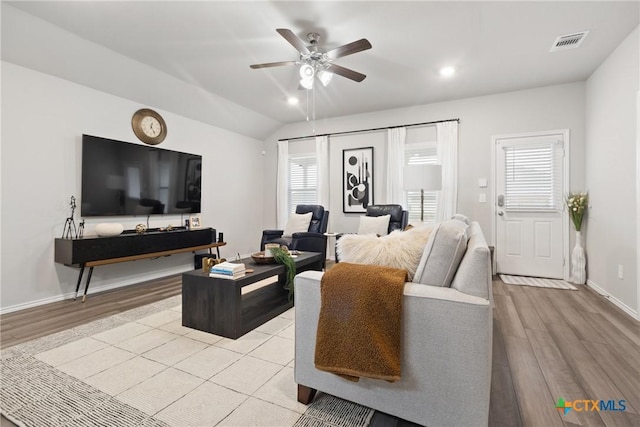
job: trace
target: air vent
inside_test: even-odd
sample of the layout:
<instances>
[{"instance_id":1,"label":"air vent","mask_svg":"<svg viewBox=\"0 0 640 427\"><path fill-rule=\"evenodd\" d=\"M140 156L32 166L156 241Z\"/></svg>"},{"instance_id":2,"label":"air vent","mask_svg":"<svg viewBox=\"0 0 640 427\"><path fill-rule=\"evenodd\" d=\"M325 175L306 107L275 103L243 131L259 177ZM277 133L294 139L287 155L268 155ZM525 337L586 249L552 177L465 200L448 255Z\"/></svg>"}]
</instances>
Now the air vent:
<instances>
[{"instance_id":1,"label":"air vent","mask_svg":"<svg viewBox=\"0 0 640 427\"><path fill-rule=\"evenodd\" d=\"M573 49L579 47L590 31L584 31L582 32L557 37L552 46L549 52L553 52L562 50Z\"/></svg>"}]
</instances>

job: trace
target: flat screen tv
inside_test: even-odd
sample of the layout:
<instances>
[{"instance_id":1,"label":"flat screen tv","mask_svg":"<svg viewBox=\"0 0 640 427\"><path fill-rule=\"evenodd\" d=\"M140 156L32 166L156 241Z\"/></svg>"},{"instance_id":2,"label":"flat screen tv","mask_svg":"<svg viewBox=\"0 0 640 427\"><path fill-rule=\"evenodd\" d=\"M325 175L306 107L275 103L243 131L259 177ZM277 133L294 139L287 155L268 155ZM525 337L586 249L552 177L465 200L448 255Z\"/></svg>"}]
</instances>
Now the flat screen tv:
<instances>
[{"instance_id":1,"label":"flat screen tv","mask_svg":"<svg viewBox=\"0 0 640 427\"><path fill-rule=\"evenodd\" d=\"M152 146L129 143L83 134L82 143L82 169L81 212L82 217L134 215L201 213L201 189L202 157L198 155L163 149Z\"/></svg>"}]
</instances>

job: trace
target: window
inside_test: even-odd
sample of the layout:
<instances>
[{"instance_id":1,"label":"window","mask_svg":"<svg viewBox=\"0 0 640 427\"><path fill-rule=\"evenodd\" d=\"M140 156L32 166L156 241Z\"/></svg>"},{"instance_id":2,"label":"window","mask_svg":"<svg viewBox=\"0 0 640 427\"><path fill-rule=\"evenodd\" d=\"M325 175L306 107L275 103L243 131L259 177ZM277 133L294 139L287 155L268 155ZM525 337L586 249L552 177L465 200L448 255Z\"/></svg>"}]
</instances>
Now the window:
<instances>
[{"instance_id":1,"label":"window","mask_svg":"<svg viewBox=\"0 0 640 427\"><path fill-rule=\"evenodd\" d=\"M405 165L422 164L437 164L437 149L436 142L422 142L418 143L409 143L405 144ZM421 214L421 191L405 191L406 195L406 204L409 214L409 220L420 220ZM437 193L432 191L424 191L424 222L435 222L437 209Z\"/></svg>"},{"instance_id":2,"label":"window","mask_svg":"<svg viewBox=\"0 0 640 427\"><path fill-rule=\"evenodd\" d=\"M317 204L317 164L315 154L297 154L289 156L289 176L288 199L288 209L289 213L294 213L297 205L302 204Z\"/></svg>"},{"instance_id":3,"label":"window","mask_svg":"<svg viewBox=\"0 0 640 427\"><path fill-rule=\"evenodd\" d=\"M505 147L505 209L515 211L546 211L554 212L562 209L561 195L562 187L561 176L562 158L563 152L561 144L552 141L544 143L514 145Z\"/></svg>"}]
</instances>

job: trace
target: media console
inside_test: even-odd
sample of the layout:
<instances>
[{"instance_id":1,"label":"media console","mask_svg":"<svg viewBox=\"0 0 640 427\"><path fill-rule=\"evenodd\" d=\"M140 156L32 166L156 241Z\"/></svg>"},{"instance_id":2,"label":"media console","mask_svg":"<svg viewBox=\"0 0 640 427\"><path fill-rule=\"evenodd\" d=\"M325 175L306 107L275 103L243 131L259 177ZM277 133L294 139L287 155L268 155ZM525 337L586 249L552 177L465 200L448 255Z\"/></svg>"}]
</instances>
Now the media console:
<instances>
[{"instance_id":1,"label":"media console","mask_svg":"<svg viewBox=\"0 0 640 427\"><path fill-rule=\"evenodd\" d=\"M82 301L85 301L92 273L95 266L153 258L206 249L211 253L211 248L217 248L219 258L219 247L226 245L226 242L216 242L216 230L211 228L205 228L197 230L180 230L147 232L142 234L123 234L109 237L89 236L74 239L60 238L55 238L55 262L74 267L80 268L74 299L76 299L83 275L85 267L90 267L86 282Z\"/></svg>"}]
</instances>

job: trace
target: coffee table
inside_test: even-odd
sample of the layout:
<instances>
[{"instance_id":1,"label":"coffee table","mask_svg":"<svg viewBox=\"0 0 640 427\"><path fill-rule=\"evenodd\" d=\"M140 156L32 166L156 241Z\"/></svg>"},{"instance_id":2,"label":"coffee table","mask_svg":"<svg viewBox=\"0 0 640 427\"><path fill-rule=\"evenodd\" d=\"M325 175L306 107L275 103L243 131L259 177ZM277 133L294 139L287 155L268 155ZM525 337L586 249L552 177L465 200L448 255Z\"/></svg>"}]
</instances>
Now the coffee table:
<instances>
[{"instance_id":1,"label":"coffee table","mask_svg":"<svg viewBox=\"0 0 640 427\"><path fill-rule=\"evenodd\" d=\"M247 273L244 277L237 279L226 279L212 278L201 270L187 272L182 274L182 325L188 327L226 337L236 339L282 313L293 306L293 301L288 300L288 291L283 287L286 280L285 267L280 264L256 264L251 257L239 261L245 264L247 269L253 269L254 273ZM322 270L322 253L302 252L295 259L297 273L309 270ZM242 294L242 288L277 275L277 281Z\"/></svg>"}]
</instances>

